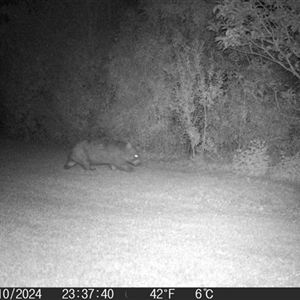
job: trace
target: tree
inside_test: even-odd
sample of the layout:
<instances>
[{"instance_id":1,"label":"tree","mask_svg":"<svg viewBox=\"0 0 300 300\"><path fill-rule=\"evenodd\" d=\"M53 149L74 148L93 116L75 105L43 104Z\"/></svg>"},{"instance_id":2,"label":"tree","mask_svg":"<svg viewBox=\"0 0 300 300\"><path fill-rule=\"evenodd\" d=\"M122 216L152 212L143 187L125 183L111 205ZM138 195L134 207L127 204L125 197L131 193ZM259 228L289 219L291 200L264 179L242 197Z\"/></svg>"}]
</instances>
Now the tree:
<instances>
[{"instance_id":1,"label":"tree","mask_svg":"<svg viewBox=\"0 0 300 300\"><path fill-rule=\"evenodd\" d=\"M297 0L224 0L214 7L214 13L216 13L216 19L210 23L209 29L217 33L216 41L222 49L232 48L243 53L258 56L278 64L286 70L290 72L300 80L300 2Z\"/></svg>"}]
</instances>

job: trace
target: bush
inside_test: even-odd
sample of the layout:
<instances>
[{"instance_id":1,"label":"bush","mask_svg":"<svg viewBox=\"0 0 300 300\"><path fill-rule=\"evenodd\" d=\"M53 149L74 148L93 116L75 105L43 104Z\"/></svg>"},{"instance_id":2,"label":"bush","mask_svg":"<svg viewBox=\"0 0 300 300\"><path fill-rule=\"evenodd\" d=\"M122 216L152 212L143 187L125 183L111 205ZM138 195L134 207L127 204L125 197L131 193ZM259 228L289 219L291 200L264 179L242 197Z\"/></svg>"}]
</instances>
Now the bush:
<instances>
[{"instance_id":1,"label":"bush","mask_svg":"<svg viewBox=\"0 0 300 300\"><path fill-rule=\"evenodd\" d=\"M289 157L283 157L279 164L271 168L270 175L272 179L282 180L286 180L300 183L300 152L299 152L294 155Z\"/></svg>"},{"instance_id":2,"label":"bush","mask_svg":"<svg viewBox=\"0 0 300 300\"><path fill-rule=\"evenodd\" d=\"M236 173L245 175L254 176L259 176L264 175L268 172L269 164L270 159L267 153L267 147L265 142L258 139L251 141L249 147L244 150L240 150L234 155L233 162L233 168Z\"/></svg>"}]
</instances>

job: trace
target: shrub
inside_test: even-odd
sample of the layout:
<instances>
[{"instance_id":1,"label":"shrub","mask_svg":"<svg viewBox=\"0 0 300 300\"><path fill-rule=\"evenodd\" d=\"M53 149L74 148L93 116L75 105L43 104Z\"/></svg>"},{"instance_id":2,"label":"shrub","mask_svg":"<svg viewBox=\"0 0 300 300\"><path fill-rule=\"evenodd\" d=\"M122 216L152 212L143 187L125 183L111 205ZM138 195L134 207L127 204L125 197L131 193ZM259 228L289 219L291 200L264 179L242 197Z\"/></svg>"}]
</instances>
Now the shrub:
<instances>
[{"instance_id":1,"label":"shrub","mask_svg":"<svg viewBox=\"0 0 300 300\"><path fill-rule=\"evenodd\" d=\"M289 157L283 157L279 164L271 168L270 173L270 175L272 179L285 180L296 182L300 182L300 152L299 152L294 155Z\"/></svg>"},{"instance_id":2,"label":"shrub","mask_svg":"<svg viewBox=\"0 0 300 300\"><path fill-rule=\"evenodd\" d=\"M256 139L251 141L248 148L244 150L238 150L233 159L233 168L236 173L246 175L255 176L259 176L264 175L267 173L269 166L269 157L267 153L267 147L265 142L258 139Z\"/></svg>"}]
</instances>

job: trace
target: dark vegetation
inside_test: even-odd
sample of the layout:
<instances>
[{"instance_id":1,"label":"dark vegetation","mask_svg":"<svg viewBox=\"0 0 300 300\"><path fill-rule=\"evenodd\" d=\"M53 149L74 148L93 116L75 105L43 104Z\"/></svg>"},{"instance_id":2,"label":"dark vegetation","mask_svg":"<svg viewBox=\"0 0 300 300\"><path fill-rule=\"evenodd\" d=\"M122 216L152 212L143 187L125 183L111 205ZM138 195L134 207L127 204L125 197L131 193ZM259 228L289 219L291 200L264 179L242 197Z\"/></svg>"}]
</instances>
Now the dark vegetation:
<instances>
[{"instance_id":1,"label":"dark vegetation","mask_svg":"<svg viewBox=\"0 0 300 300\"><path fill-rule=\"evenodd\" d=\"M11 136L28 140L55 141L62 143L72 143L80 139L106 135L118 140L129 140L140 149L166 156L176 154L207 155L214 158L228 156L240 150L243 154L242 162L249 162L252 156L260 166L265 159L267 166L278 164L283 158L298 155L300 148L300 112L299 91L300 69L300 1L270 0L251 0L211 1L199 0L179 1L175 0L153 1L97 0L75 1L61 0L1 1L0 11L1 57L0 68L1 128ZM241 158L234 162L239 166Z\"/></svg>"}]
</instances>

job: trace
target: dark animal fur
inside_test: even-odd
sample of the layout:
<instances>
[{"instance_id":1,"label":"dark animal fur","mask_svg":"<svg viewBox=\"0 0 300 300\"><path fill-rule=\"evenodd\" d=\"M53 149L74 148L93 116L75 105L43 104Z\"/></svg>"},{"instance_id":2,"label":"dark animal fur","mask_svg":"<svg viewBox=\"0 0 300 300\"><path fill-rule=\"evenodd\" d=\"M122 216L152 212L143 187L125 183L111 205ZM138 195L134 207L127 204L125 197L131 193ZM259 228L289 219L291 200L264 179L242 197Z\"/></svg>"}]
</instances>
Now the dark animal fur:
<instances>
[{"instance_id":1,"label":"dark animal fur","mask_svg":"<svg viewBox=\"0 0 300 300\"><path fill-rule=\"evenodd\" d=\"M129 143L118 141L110 140L106 138L104 139L84 140L80 142L73 148L68 157L68 159L63 168L68 169L78 164L82 166L86 170L95 170L94 165L107 165L113 170L120 170L129 172L133 171L133 166L139 166L141 163L137 150Z\"/></svg>"}]
</instances>

